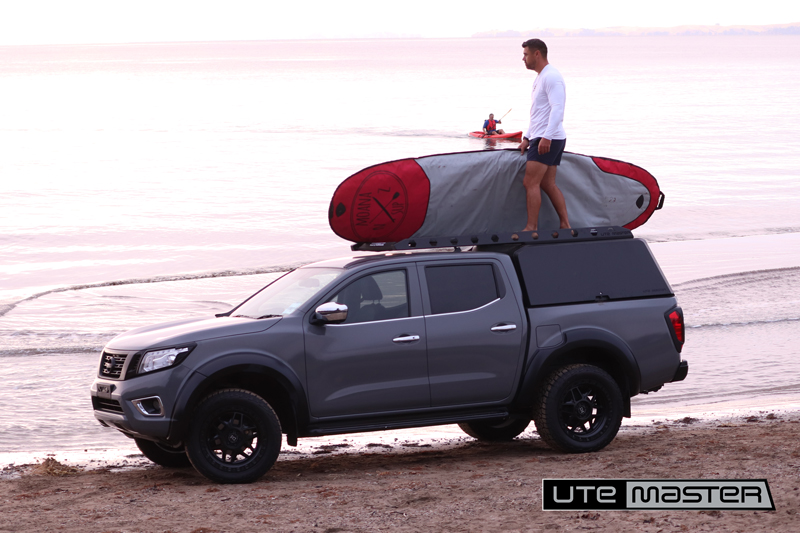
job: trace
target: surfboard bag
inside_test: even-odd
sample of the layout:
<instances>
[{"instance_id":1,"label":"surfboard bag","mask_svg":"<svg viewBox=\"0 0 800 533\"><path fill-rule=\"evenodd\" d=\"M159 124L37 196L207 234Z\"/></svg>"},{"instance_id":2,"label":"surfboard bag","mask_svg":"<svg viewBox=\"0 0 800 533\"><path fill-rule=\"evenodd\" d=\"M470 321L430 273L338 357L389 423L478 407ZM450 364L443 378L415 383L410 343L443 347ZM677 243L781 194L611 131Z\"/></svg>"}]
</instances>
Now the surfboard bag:
<instances>
[{"instance_id":1,"label":"surfboard bag","mask_svg":"<svg viewBox=\"0 0 800 533\"><path fill-rule=\"evenodd\" d=\"M526 195L523 183L526 159L517 149L442 154L387 162L366 168L345 179L335 191L328 210L331 229L342 238L358 243L396 242L406 239L448 235L469 235L516 232L525 227L527 219ZM565 198L572 227L621 226L632 229L642 225L663 205L664 196L652 174L637 166L611 159L564 152L556 181ZM540 230L559 228L558 217L547 195L543 194L538 226Z\"/></svg>"}]
</instances>

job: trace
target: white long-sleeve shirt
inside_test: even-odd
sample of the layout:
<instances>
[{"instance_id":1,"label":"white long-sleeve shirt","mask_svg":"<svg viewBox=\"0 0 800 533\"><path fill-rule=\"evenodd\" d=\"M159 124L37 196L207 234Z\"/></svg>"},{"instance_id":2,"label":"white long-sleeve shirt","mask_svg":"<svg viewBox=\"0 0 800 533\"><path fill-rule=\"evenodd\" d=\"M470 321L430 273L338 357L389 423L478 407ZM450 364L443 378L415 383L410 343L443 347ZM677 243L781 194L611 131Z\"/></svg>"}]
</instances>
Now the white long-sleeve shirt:
<instances>
[{"instance_id":1,"label":"white long-sleeve shirt","mask_svg":"<svg viewBox=\"0 0 800 533\"><path fill-rule=\"evenodd\" d=\"M544 67L535 80L532 91L532 104L530 112L530 124L525 136L528 140L539 137L551 140L556 139L567 139L563 124L566 95L564 79L556 69L549 64Z\"/></svg>"}]
</instances>

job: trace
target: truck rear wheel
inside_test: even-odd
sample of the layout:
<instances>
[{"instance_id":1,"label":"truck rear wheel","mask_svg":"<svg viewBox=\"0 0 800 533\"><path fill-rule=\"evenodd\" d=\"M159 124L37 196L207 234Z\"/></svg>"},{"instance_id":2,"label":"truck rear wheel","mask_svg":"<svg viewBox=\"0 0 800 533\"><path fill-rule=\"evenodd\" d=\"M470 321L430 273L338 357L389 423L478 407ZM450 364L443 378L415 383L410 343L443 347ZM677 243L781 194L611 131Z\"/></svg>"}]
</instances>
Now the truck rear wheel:
<instances>
[{"instance_id":1,"label":"truck rear wheel","mask_svg":"<svg viewBox=\"0 0 800 533\"><path fill-rule=\"evenodd\" d=\"M279 419L269 404L259 396L249 391L238 389L227 389L215 392L204 399L196 409L186 444L188 456L195 469L210 480L221 483L250 483L264 475L274 464L279 454L282 440L282 434Z\"/></svg>"},{"instance_id":2,"label":"truck rear wheel","mask_svg":"<svg viewBox=\"0 0 800 533\"><path fill-rule=\"evenodd\" d=\"M191 465L183 447L174 448L151 441L143 439L135 438L135 443L145 457L160 466L172 468L179 468L190 467Z\"/></svg>"},{"instance_id":3,"label":"truck rear wheel","mask_svg":"<svg viewBox=\"0 0 800 533\"><path fill-rule=\"evenodd\" d=\"M468 435L479 440L486 441L508 441L512 440L526 429L530 423L530 419L515 419L508 418L500 420L484 420L469 422L459 423L459 427Z\"/></svg>"},{"instance_id":4,"label":"truck rear wheel","mask_svg":"<svg viewBox=\"0 0 800 533\"><path fill-rule=\"evenodd\" d=\"M597 451L608 445L615 437L620 427L623 415L623 406L622 395L616 382L607 372L593 365L577 364L563 367L552 373L544 383L534 410L537 431L543 440L552 448L569 453L581 453Z\"/></svg>"}]
</instances>

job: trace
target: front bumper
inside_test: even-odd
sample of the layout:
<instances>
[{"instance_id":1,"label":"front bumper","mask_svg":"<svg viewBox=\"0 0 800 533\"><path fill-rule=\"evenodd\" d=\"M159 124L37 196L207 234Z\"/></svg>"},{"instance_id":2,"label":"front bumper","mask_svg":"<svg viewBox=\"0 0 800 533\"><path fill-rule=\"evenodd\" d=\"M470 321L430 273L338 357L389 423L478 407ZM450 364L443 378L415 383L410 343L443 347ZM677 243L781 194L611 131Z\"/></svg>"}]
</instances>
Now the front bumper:
<instances>
[{"instance_id":1,"label":"front bumper","mask_svg":"<svg viewBox=\"0 0 800 533\"><path fill-rule=\"evenodd\" d=\"M167 440L172 422L172 415L179 387L175 387L176 374L181 374L177 368L156 372L151 375L144 375L128 380L115 380L98 377L91 385L90 392L95 418L104 426L116 429L133 438L145 438L149 440Z\"/></svg>"},{"instance_id":2,"label":"front bumper","mask_svg":"<svg viewBox=\"0 0 800 533\"><path fill-rule=\"evenodd\" d=\"M102 386L117 385L108 383L101 380L96 380L91 389L91 395L95 418L105 427L113 428L132 438L163 439L167 437L172 420L164 415L154 416L144 414L135 407L133 401L125 399L122 395L115 392L110 395L98 394L97 389L98 385ZM137 394L135 399L139 399Z\"/></svg>"}]
</instances>

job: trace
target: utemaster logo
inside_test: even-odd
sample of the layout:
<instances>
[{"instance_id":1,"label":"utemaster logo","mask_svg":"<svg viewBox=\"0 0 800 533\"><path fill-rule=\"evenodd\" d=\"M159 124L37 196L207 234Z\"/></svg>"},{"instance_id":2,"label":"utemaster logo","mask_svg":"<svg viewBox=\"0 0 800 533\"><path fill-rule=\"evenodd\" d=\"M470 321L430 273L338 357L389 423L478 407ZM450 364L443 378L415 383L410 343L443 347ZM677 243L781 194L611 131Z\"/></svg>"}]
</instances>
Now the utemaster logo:
<instances>
[{"instance_id":1,"label":"utemaster logo","mask_svg":"<svg viewBox=\"0 0 800 533\"><path fill-rule=\"evenodd\" d=\"M543 510L749 510L776 510L766 479L744 480L608 480L544 479L542 487L543 493Z\"/></svg>"}]
</instances>

